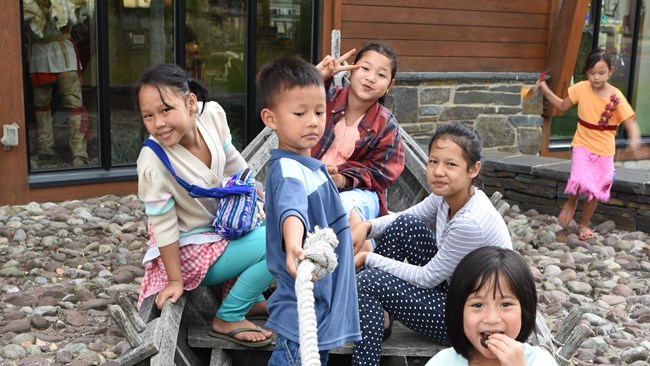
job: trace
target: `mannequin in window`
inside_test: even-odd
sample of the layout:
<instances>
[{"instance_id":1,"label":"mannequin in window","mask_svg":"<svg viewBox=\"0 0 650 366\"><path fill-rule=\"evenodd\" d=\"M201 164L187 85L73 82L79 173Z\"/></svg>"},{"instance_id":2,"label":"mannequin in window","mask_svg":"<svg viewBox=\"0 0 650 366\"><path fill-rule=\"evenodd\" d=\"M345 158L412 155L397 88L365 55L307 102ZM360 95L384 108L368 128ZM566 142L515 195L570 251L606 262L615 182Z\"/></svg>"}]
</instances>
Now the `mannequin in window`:
<instances>
[{"instance_id":1,"label":"mannequin in window","mask_svg":"<svg viewBox=\"0 0 650 366\"><path fill-rule=\"evenodd\" d=\"M23 14L25 23L28 27L27 34L29 65L33 90L35 113L38 137L37 142L38 156L40 160L55 160L52 112L52 91L55 84L58 88L58 93L67 114L70 147L73 166L83 166L88 164L87 142L89 131L85 109L83 105L80 79L81 67L76 49L70 34L70 26L82 22L93 13L93 0L23 0Z\"/></svg>"}]
</instances>

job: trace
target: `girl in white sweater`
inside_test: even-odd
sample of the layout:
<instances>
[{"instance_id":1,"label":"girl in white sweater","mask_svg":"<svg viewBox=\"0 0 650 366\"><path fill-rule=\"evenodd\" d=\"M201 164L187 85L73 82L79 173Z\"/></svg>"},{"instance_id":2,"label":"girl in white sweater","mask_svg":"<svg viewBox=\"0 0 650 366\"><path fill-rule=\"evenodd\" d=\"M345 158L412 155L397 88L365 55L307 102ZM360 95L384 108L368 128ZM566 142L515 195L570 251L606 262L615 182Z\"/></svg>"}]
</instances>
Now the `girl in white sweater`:
<instances>
[{"instance_id":1,"label":"girl in white sweater","mask_svg":"<svg viewBox=\"0 0 650 366\"><path fill-rule=\"evenodd\" d=\"M429 157L427 165L427 182L433 193L418 204L402 212L363 222L352 227L352 236L355 246L368 238L381 238L373 252L361 251L355 257L355 265L366 268L357 275L359 293L361 325L363 340L354 344L353 365L379 365L382 341L390 331L390 326L384 330L384 310L390 318L394 317L408 327L440 344L448 344L447 331L444 323L445 301L449 281L458 262L468 253L477 248L485 246L495 246L512 249L510 234L503 219L483 192L473 185L481 170L481 141L477 131L460 123L439 126L429 145Z\"/></svg>"},{"instance_id":2,"label":"girl in white sweater","mask_svg":"<svg viewBox=\"0 0 650 366\"><path fill-rule=\"evenodd\" d=\"M151 239L139 302L148 296L156 295L155 302L159 309L167 299L175 303L184 291L191 290L202 284L208 286L224 283L224 298L212 322L211 335L251 347L265 346L271 342L272 333L245 319L247 313L266 313L266 303L262 294L272 282L272 277L267 268L265 250L265 227L260 227L236 240L228 240L215 233L212 224L219 201L214 198L191 198L152 149L144 147L137 161L138 192L145 205L146 212L149 218ZM224 110L218 103L207 101L208 89L202 82L190 78L186 71L174 64L161 64L151 68L143 74L135 90L136 102L151 139L161 146L179 177L192 184L202 187L219 187L225 179L247 166L246 162L231 142L231 137Z\"/></svg>"}]
</instances>

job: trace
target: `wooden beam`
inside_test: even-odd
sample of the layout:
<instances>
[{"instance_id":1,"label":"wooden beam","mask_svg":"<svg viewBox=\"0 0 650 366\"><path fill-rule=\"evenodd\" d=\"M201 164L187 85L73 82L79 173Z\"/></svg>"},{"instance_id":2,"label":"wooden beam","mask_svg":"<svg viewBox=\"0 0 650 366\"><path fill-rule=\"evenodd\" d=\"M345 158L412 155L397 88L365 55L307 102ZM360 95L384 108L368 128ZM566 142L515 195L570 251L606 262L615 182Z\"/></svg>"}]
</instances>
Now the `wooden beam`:
<instances>
[{"instance_id":1,"label":"wooden beam","mask_svg":"<svg viewBox=\"0 0 650 366\"><path fill-rule=\"evenodd\" d=\"M550 69L551 81L550 79L551 88L558 97L564 98L568 95L567 90L572 79L581 39L585 20L590 0L563 0L558 19L551 21L556 26L551 31L551 40L548 47L549 48L548 69ZM556 109L549 105L545 114L547 116L552 116L560 114Z\"/></svg>"},{"instance_id":2,"label":"wooden beam","mask_svg":"<svg viewBox=\"0 0 650 366\"><path fill-rule=\"evenodd\" d=\"M0 57L3 61L3 69L0 75L0 82L3 86L0 90L0 117L0 136L2 132L2 125L15 123L19 126L18 133L18 146L6 150L0 147L0 165L3 177L0 181L0 205L16 202L26 203L27 199L28 187L26 182L27 178L27 148L23 92L23 80L21 34L22 29L21 22L20 1L6 2L0 15L0 24L4 24L0 30Z\"/></svg>"},{"instance_id":3,"label":"wooden beam","mask_svg":"<svg viewBox=\"0 0 650 366\"><path fill-rule=\"evenodd\" d=\"M333 29L341 29L341 9L342 7L341 0L334 0L332 1L327 1L323 2L322 15L321 56L329 54L331 45L331 33ZM317 62L321 60L313 60Z\"/></svg>"}]
</instances>

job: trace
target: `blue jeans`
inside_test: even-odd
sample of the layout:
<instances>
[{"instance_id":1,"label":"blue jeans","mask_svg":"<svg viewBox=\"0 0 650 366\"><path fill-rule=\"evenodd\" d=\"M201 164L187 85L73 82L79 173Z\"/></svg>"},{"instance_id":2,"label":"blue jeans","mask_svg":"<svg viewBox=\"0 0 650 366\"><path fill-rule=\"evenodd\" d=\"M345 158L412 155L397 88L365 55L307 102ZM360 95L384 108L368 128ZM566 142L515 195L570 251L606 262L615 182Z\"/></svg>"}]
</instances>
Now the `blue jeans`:
<instances>
[{"instance_id":1,"label":"blue jeans","mask_svg":"<svg viewBox=\"0 0 650 366\"><path fill-rule=\"evenodd\" d=\"M300 356L300 348L299 344L292 341L279 334L278 334L275 348L268 362L267 366L299 366L302 364ZM319 352L321 363L322 366L326 366L329 358L329 350Z\"/></svg>"},{"instance_id":2,"label":"blue jeans","mask_svg":"<svg viewBox=\"0 0 650 366\"><path fill-rule=\"evenodd\" d=\"M340 192L341 201L348 216L349 217L351 210L356 208L363 220L369 220L378 217L379 213L379 201L377 193L373 191L363 190L356 188L351 190Z\"/></svg>"}]
</instances>

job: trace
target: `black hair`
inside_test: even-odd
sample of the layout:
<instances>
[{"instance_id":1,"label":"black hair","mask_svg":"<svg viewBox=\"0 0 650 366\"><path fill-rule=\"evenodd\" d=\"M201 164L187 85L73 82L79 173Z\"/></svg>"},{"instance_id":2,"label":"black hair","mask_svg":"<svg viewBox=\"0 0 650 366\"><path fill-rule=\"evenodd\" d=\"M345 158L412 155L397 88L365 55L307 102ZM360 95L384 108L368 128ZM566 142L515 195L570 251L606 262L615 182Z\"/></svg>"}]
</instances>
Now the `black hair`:
<instances>
[{"instance_id":1,"label":"black hair","mask_svg":"<svg viewBox=\"0 0 650 366\"><path fill-rule=\"evenodd\" d=\"M296 87L316 86L323 87L323 77L319 70L312 64L297 56L284 56L268 63L262 67L257 75L258 94L265 108L270 108L275 106L282 91L292 89Z\"/></svg>"},{"instance_id":2,"label":"black hair","mask_svg":"<svg viewBox=\"0 0 650 366\"><path fill-rule=\"evenodd\" d=\"M208 88L202 81L191 78L187 71L175 64L167 63L152 66L145 71L136 85L134 89L134 102L137 110L140 110L139 99L139 94L143 85L153 85L158 91L162 101L166 106L171 107L165 99L165 95L168 90L186 98L190 93L194 93L197 97L197 101L203 102L202 110L198 113L202 113L208 99L209 92Z\"/></svg>"},{"instance_id":3,"label":"black hair","mask_svg":"<svg viewBox=\"0 0 650 366\"><path fill-rule=\"evenodd\" d=\"M432 146L436 140L443 138L447 138L451 140L461 148L463 156L468 166L468 169L475 166L482 158L482 141L479 134L474 128L458 123L452 123L438 126L430 141L428 148L428 153L430 154ZM480 173L473 179L472 184L477 186L481 183Z\"/></svg>"},{"instance_id":4,"label":"black hair","mask_svg":"<svg viewBox=\"0 0 650 366\"><path fill-rule=\"evenodd\" d=\"M607 65L610 70L612 65L611 57L607 51L603 49L593 49L588 55L586 59L584 68L583 69L583 74L585 75L600 61L604 61Z\"/></svg>"},{"instance_id":5,"label":"black hair","mask_svg":"<svg viewBox=\"0 0 650 366\"><path fill-rule=\"evenodd\" d=\"M534 279L531 271L524 258L517 251L493 246L487 246L476 249L465 256L458 264L453 273L446 299L445 322L450 343L457 353L470 360L472 356L473 347L464 332L464 320L463 315L465 304L469 296L487 286L493 290L495 297L497 291L503 291L499 287L499 280L502 276L507 282L520 304L522 318L520 331L515 340L521 342L526 341L535 328L537 305L537 295Z\"/></svg>"},{"instance_id":6,"label":"black hair","mask_svg":"<svg viewBox=\"0 0 650 366\"><path fill-rule=\"evenodd\" d=\"M370 51L374 51L383 55L387 57L391 62L391 75L390 80L394 79L397 71L397 55L393 48L386 43L374 41L365 44L356 54L354 63L356 64L362 57L366 52Z\"/></svg>"}]
</instances>

